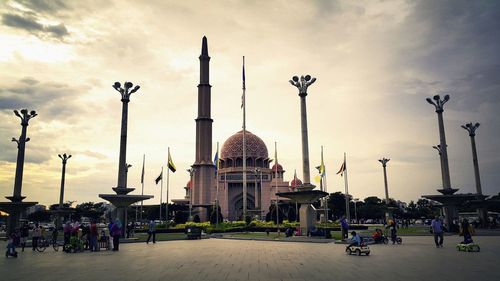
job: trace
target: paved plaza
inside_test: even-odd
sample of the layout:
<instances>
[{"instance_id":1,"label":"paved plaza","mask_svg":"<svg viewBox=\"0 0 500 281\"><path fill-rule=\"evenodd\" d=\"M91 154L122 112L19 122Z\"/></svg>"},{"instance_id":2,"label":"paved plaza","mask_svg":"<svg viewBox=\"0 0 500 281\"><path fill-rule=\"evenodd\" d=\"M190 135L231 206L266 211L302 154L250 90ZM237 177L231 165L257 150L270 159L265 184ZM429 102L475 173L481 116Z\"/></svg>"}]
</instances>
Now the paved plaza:
<instances>
[{"instance_id":1,"label":"paved plaza","mask_svg":"<svg viewBox=\"0 0 500 281\"><path fill-rule=\"evenodd\" d=\"M249 241L222 239L213 239L172 241L153 244L137 243L122 244L119 252L104 251L93 253L68 254L54 251L49 248L43 253L33 252L29 248L17 258L0 258L0 272L1 280L11 281L18 280L40 281L45 280L149 280L340 280L437 280L441 281L476 280L500 280L500 269L498 265L500 258L500 236L475 237L481 246L481 253L456 252L455 245L461 238L457 236L445 237L445 247L437 249L433 245L432 237L403 237L404 241L403 245L371 245L372 254L367 257L349 256L344 253L345 245L324 243Z\"/></svg>"}]
</instances>

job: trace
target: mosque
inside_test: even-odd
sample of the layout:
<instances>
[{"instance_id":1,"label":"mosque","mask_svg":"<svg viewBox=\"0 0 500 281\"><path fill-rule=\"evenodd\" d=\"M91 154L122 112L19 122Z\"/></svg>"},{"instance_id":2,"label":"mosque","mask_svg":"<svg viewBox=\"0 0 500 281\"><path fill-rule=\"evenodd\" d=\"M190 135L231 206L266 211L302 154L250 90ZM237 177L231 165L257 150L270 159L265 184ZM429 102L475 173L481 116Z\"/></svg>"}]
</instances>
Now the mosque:
<instances>
[{"instance_id":1,"label":"mosque","mask_svg":"<svg viewBox=\"0 0 500 281\"><path fill-rule=\"evenodd\" d=\"M196 143L195 148L196 154L195 161L192 167L192 175L185 188L186 194L184 199L174 199L173 202L179 204L192 204L193 216L197 216L201 222L209 220L208 211L218 200L222 217L230 221L242 219L243 207L243 161L246 161L247 205L248 215L261 218L268 213L270 206L276 202L290 202L287 198L276 197L276 192L284 192L293 191L296 186L300 186L302 182L295 177L291 182L284 180L285 171L279 163L275 163L271 168L272 161L269 157L268 149L262 139L247 130L245 134L246 150L246 159L243 159L243 131L238 132L228 138L221 147L218 174L213 162L212 143L211 88L209 81L209 61L207 37L202 38L202 49L200 57L200 83L198 87L198 116L195 120L196 124Z\"/></svg>"}]
</instances>

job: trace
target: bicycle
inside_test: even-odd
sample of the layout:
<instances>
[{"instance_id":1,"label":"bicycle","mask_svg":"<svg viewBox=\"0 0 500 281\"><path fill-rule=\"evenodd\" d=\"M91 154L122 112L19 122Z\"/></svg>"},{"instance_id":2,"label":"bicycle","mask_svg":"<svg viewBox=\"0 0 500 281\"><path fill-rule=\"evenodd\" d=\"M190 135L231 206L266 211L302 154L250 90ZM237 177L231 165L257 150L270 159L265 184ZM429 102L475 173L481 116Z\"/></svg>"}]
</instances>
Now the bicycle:
<instances>
[{"instance_id":1,"label":"bicycle","mask_svg":"<svg viewBox=\"0 0 500 281\"><path fill-rule=\"evenodd\" d=\"M52 246L55 252L59 250L59 245L57 241L57 239L51 239L53 240L45 239L45 237L43 236L39 238L38 243L36 249L39 252L44 252L46 248Z\"/></svg>"}]
</instances>

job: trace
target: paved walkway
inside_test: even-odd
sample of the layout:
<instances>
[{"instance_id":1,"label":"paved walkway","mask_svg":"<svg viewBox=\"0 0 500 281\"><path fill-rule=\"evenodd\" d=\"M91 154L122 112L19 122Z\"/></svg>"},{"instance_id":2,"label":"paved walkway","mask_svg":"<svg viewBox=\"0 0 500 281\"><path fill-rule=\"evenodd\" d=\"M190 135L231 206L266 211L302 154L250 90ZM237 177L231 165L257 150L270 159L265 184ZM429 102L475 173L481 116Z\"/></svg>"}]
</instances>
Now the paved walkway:
<instances>
[{"instance_id":1,"label":"paved walkway","mask_svg":"<svg viewBox=\"0 0 500 281\"><path fill-rule=\"evenodd\" d=\"M49 248L43 253L35 253L28 249L17 258L0 258L0 278L8 281L21 280L39 281L48 280L104 280L108 281L117 280L292 280L400 280L404 281L419 280L457 281L462 280L500 280L500 268L498 264L500 257L500 237L475 237L483 249L478 253L457 252L454 248L460 237L445 237L445 247L437 249L433 245L432 237L404 237L403 245L371 245L372 254L367 257L349 256L344 253L345 246L331 243L296 243L230 240L224 239L213 239L160 242L153 244L137 243L123 244L119 252L102 251L97 253L68 254L54 251ZM6 243L2 242L0 246L4 249Z\"/></svg>"}]
</instances>

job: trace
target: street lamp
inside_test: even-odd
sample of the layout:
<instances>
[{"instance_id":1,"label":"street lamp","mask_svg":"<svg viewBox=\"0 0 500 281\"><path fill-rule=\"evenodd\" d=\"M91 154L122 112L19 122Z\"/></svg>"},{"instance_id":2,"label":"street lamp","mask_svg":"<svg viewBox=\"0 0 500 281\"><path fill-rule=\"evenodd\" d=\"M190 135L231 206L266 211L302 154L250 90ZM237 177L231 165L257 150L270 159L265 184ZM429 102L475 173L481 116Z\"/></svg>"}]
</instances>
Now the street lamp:
<instances>
[{"instance_id":1,"label":"street lamp","mask_svg":"<svg viewBox=\"0 0 500 281\"><path fill-rule=\"evenodd\" d=\"M446 194L450 193L451 194L457 190L452 191L451 184L449 168L446 141L444 125L443 116L444 108L444 104L450 100L450 96L446 94L442 100L439 95L434 95L432 99L430 98L426 98L427 102L435 107L435 110L438 116L438 121L440 140L441 159L441 163L443 171L443 190Z\"/></svg>"},{"instance_id":2,"label":"street lamp","mask_svg":"<svg viewBox=\"0 0 500 281\"><path fill-rule=\"evenodd\" d=\"M289 83L294 86L298 88L301 105L301 126L302 146L303 168L303 185L298 189L309 190L315 188L310 182L310 170L309 159L308 140L307 117L307 111L306 102L307 90L309 86L313 84L316 80L316 78L312 78L310 75L300 76L300 81L298 76L293 76Z\"/></svg>"},{"instance_id":3,"label":"street lamp","mask_svg":"<svg viewBox=\"0 0 500 281\"><path fill-rule=\"evenodd\" d=\"M389 208L389 203L388 186L386 168L386 166L388 161L389 163L390 159L384 158L377 160L382 164L383 167L384 177L385 195L385 199L387 208ZM388 210L386 213L386 219L387 221L390 217L390 214Z\"/></svg>"}]
</instances>

